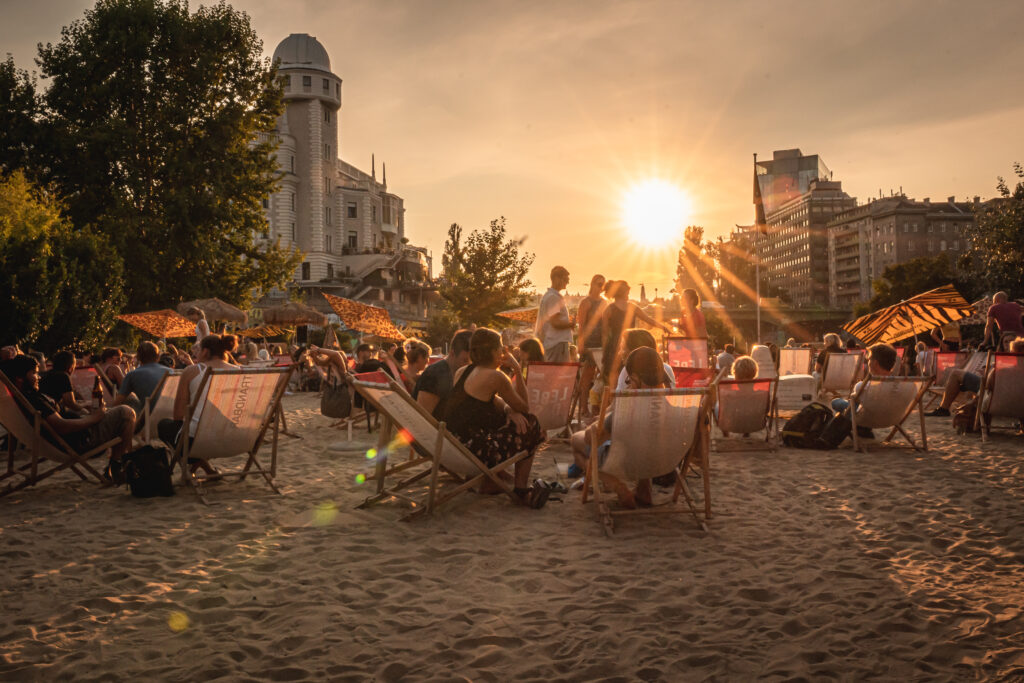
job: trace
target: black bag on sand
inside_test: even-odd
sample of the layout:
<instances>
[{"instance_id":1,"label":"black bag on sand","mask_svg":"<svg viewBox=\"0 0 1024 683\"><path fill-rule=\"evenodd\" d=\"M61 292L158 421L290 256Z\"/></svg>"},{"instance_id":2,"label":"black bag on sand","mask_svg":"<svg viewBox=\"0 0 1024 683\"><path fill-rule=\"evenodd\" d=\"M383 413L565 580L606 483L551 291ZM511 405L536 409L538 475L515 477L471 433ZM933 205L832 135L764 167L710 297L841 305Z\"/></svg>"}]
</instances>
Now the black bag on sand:
<instances>
[{"instance_id":1,"label":"black bag on sand","mask_svg":"<svg viewBox=\"0 0 1024 683\"><path fill-rule=\"evenodd\" d=\"M837 448L842 444L844 440L852 434L852 422L848 416L844 413L837 413L825 426L818 438L815 448L828 449L833 449Z\"/></svg>"},{"instance_id":2,"label":"black bag on sand","mask_svg":"<svg viewBox=\"0 0 1024 683\"><path fill-rule=\"evenodd\" d=\"M816 448L815 443L833 417L833 411L828 407L818 402L812 402L804 407L798 414L788 420L782 428L782 440L785 446L800 448Z\"/></svg>"},{"instance_id":3,"label":"black bag on sand","mask_svg":"<svg viewBox=\"0 0 1024 683\"><path fill-rule=\"evenodd\" d=\"M351 387L346 383L341 381L333 384L325 382L321 400L321 412L324 416L335 419L349 418L352 411L352 404Z\"/></svg>"},{"instance_id":4,"label":"black bag on sand","mask_svg":"<svg viewBox=\"0 0 1024 683\"><path fill-rule=\"evenodd\" d=\"M957 408L952 415L952 426L958 435L978 432L975 428L977 405L977 399L973 399Z\"/></svg>"},{"instance_id":5,"label":"black bag on sand","mask_svg":"<svg viewBox=\"0 0 1024 683\"><path fill-rule=\"evenodd\" d=\"M168 451L166 447L144 446L124 455L123 469L126 481L133 496L143 498L175 495L169 463Z\"/></svg>"}]
</instances>

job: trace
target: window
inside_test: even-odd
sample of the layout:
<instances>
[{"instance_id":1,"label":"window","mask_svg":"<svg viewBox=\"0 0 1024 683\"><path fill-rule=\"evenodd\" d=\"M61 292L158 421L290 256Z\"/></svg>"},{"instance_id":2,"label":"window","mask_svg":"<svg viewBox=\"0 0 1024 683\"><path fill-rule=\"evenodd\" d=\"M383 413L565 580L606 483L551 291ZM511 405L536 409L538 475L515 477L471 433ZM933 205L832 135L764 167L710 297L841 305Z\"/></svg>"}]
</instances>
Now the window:
<instances>
[{"instance_id":1,"label":"window","mask_svg":"<svg viewBox=\"0 0 1024 683\"><path fill-rule=\"evenodd\" d=\"M918 232L918 224L916 223L914 223L912 227L913 232L916 233Z\"/></svg>"},{"instance_id":2,"label":"window","mask_svg":"<svg viewBox=\"0 0 1024 683\"><path fill-rule=\"evenodd\" d=\"M943 252L947 250L947 244L945 240L940 240L940 244L939 247L940 251L944 251Z\"/></svg>"},{"instance_id":3,"label":"window","mask_svg":"<svg viewBox=\"0 0 1024 683\"><path fill-rule=\"evenodd\" d=\"M264 223L263 227L260 233L260 239L269 239L269 223Z\"/></svg>"},{"instance_id":4,"label":"window","mask_svg":"<svg viewBox=\"0 0 1024 683\"><path fill-rule=\"evenodd\" d=\"M296 201L296 197L295 193L291 193L290 196L290 207L291 211L295 211Z\"/></svg>"},{"instance_id":5,"label":"window","mask_svg":"<svg viewBox=\"0 0 1024 683\"><path fill-rule=\"evenodd\" d=\"M330 84L328 79L324 78L323 80L322 78L322 86L323 92L328 93L329 93L329 86Z\"/></svg>"},{"instance_id":6,"label":"window","mask_svg":"<svg viewBox=\"0 0 1024 683\"><path fill-rule=\"evenodd\" d=\"M904 233L908 233L909 231L909 223L905 222L903 224L903 231Z\"/></svg>"},{"instance_id":7,"label":"window","mask_svg":"<svg viewBox=\"0 0 1024 683\"><path fill-rule=\"evenodd\" d=\"M325 221L326 225L331 225L331 208L329 207L325 207Z\"/></svg>"},{"instance_id":8,"label":"window","mask_svg":"<svg viewBox=\"0 0 1024 683\"><path fill-rule=\"evenodd\" d=\"M327 264L327 278L329 279L333 279L334 277L334 268L333 264Z\"/></svg>"},{"instance_id":9,"label":"window","mask_svg":"<svg viewBox=\"0 0 1024 683\"><path fill-rule=\"evenodd\" d=\"M336 97L338 99L340 99L340 83L336 83L335 85Z\"/></svg>"},{"instance_id":10,"label":"window","mask_svg":"<svg viewBox=\"0 0 1024 683\"><path fill-rule=\"evenodd\" d=\"M908 251L912 251L911 252L915 250L915 242L911 240L911 241L908 242Z\"/></svg>"},{"instance_id":11,"label":"window","mask_svg":"<svg viewBox=\"0 0 1024 683\"><path fill-rule=\"evenodd\" d=\"M310 87L311 85L311 76L303 76L303 81L302 83L304 87Z\"/></svg>"},{"instance_id":12,"label":"window","mask_svg":"<svg viewBox=\"0 0 1024 683\"><path fill-rule=\"evenodd\" d=\"M358 247L357 238L357 232L351 231L348 234L348 247L354 249Z\"/></svg>"},{"instance_id":13,"label":"window","mask_svg":"<svg viewBox=\"0 0 1024 683\"><path fill-rule=\"evenodd\" d=\"M959 241L957 240L952 240L952 244L951 248L954 250L958 250L959 248Z\"/></svg>"},{"instance_id":14,"label":"window","mask_svg":"<svg viewBox=\"0 0 1024 683\"><path fill-rule=\"evenodd\" d=\"M295 157L291 155L290 160L290 169L291 173L295 174Z\"/></svg>"},{"instance_id":15,"label":"window","mask_svg":"<svg viewBox=\"0 0 1024 683\"><path fill-rule=\"evenodd\" d=\"M269 198L265 197L262 200L262 207L265 209L269 209Z\"/></svg>"},{"instance_id":16,"label":"window","mask_svg":"<svg viewBox=\"0 0 1024 683\"><path fill-rule=\"evenodd\" d=\"M286 89L290 88L291 83L291 79L290 75L284 75L283 78L283 84Z\"/></svg>"},{"instance_id":17,"label":"window","mask_svg":"<svg viewBox=\"0 0 1024 683\"><path fill-rule=\"evenodd\" d=\"M331 112L329 109L325 109L324 112L324 120L329 123L331 119Z\"/></svg>"},{"instance_id":18,"label":"window","mask_svg":"<svg viewBox=\"0 0 1024 683\"><path fill-rule=\"evenodd\" d=\"M295 242L296 230L296 225L293 221L290 225L290 239Z\"/></svg>"},{"instance_id":19,"label":"window","mask_svg":"<svg viewBox=\"0 0 1024 683\"><path fill-rule=\"evenodd\" d=\"M347 218L354 219L358 217L358 211L356 202L347 202Z\"/></svg>"},{"instance_id":20,"label":"window","mask_svg":"<svg viewBox=\"0 0 1024 683\"><path fill-rule=\"evenodd\" d=\"M330 145L326 144L324 144L323 151L323 158L325 159L329 159L330 157Z\"/></svg>"},{"instance_id":21,"label":"window","mask_svg":"<svg viewBox=\"0 0 1024 683\"><path fill-rule=\"evenodd\" d=\"M927 251L930 253L934 251L934 244L932 240L928 240Z\"/></svg>"},{"instance_id":22,"label":"window","mask_svg":"<svg viewBox=\"0 0 1024 683\"><path fill-rule=\"evenodd\" d=\"M372 207L372 221L375 222L377 221L377 207L375 203Z\"/></svg>"},{"instance_id":23,"label":"window","mask_svg":"<svg viewBox=\"0 0 1024 683\"><path fill-rule=\"evenodd\" d=\"M326 194L330 195L332 191L332 185L329 177L324 177L324 186Z\"/></svg>"},{"instance_id":24,"label":"window","mask_svg":"<svg viewBox=\"0 0 1024 683\"><path fill-rule=\"evenodd\" d=\"M301 280L311 280L311 273L310 264L307 262L303 262L301 266Z\"/></svg>"},{"instance_id":25,"label":"window","mask_svg":"<svg viewBox=\"0 0 1024 683\"><path fill-rule=\"evenodd\" d=\"M333 251L332 246L333 248L332 241L332 235L328 234L329 235L325 235L324 242L324 248L326 252L330 253Z\"/></svg>"},{"instance_id":26,"label":"window","mask_svg":"<svg viewBox=\"0 0 1024 683\"><path fill-rule=\"evenodd\" d=\"M929 233L933 233L934 231L934 226L933 224L929 224L927 227L927 232Z\"/></svg>"}]
</instances>

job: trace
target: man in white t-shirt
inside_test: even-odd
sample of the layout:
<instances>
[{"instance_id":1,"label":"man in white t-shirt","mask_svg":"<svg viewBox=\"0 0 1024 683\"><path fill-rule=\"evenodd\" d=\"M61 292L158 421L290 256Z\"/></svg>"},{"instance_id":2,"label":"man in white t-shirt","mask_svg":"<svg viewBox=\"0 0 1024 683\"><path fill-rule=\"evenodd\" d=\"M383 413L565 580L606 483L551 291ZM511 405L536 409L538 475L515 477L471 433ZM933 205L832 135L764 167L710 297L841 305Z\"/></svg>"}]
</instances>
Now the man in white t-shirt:
<instances>
[{"instance_id":1,"label":"man in white t-shirt","mask_svg":"<svg viewBox=\"0 0 1024 683\"><path fill-rule=\"evenodd\" d=\"M545 351L545 362L566 362L570 360L569 348L573 339L572 331L574 326L570 319L565 301L560 292L567 287L569 280L569 271L561 266L555 266L551 272L551 286L543 296L540 303L535 332Z\"/></svg>"}]
</instances>

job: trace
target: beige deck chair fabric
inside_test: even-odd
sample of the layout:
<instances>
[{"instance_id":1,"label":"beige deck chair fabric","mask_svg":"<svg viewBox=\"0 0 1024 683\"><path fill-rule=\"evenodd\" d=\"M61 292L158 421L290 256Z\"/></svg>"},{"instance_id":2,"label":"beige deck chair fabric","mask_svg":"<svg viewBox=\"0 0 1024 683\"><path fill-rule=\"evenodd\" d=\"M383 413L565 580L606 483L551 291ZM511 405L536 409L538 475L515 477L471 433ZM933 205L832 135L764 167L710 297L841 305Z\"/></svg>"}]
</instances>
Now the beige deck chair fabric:
<instances>
[{"instance_id":1,"label":"beige deck chair fabric","mask_svg":"<svg viewBox=\"0 0 1024 683\"><path fill-rule=\"evenodd\" d=\"M914 449L927 451L927 440L923 410L921 400L933 380L929 377L872 377L865 379L850 400L855 409L851 411L852 432L855 450L860 451L865 450L863 441L858 437L857 427L865 427L871 429L892 428L882 443L889 443L898 431ZM903 425L915 408L919 413L921 434L921 447L917 445L911 436L904 430Z\"/></svg>"},{"instance_id":2,"label":"beige deck chair fabric","mask_svg":"<svg viewBox=\"0 0 1024 683\"><path fill-rule=\"evenodd\" d=\"M775 402L778 380L773 378L759 378L752 380L731 380L718 378L713 386L713 393L716 403L712 410L716 423L724 436L720 438L712 433L711 449L714 453L720 451L723 443L731 445L750 445L759 450L764 448L764 444L756 442L750 443L724 437L725 432L735 436L764 432L764 441L773 453L776 447L775 428Z\"/></svg>"},{"instance_id":3,"label":"beige deck chair fabric","mask_svg":"<svg viewBox=\"0 0 1024 683\"><path fill-rule=\"evenodd\" d=\"M386 377L386 382L353 381L352 385L384 418L380 430L375 467L376 492L357 507L364 508L372 504L393 497L412 503L414 510L401 519L408 520L418 515L431 513L439 506L480 483L487 477L514 501L519 501L511 485L499 478L498 473L530 455L522 452L490 469L427 412L392 378ZM388 458L393 448L393 434L397 431L403 436L399 444L414 443L423 457L411 457L408 461L389 466ZM439 487L438 480L441 469L462 480L456 487L442 491ZM431 465L388 487L387 479L398 473L424 463ZM410 487L428 476L429 480L427 494L418 498L409 492Z\"/></svg>"},{"instance_id":4,"label":"beige deck chair fabric","mask_svg":"<svg viewBox=\"0 0 1024 683\"><path fill-rule=\"evenodd\" d=\"M538 418L542 430L546 431L565 428L569 423L580 363L531 362L528 367L526 385L531 412Z\"/></svg>"},{"instance_id":5,"label":"beige deck chair fabric","mask_svg":"<svg viewBox=\"0 0 1024 683\"><path fill-rule=\"evenodd\" d=\"M88 480L87 474L100 483L104 483L102 476L86 460L106 451L118 442L118 437L95 447L83 454L78 453L49 426L6 376L0 373L0 422L8 434L8 455L6 471L0 474L0 481L18 479L0 489L1 496L37 483L65 469L69 469L84 480ZM15 440L28 451L30 460L27 464L15 465ZM56 444L46 438L47 433ZM23 409L32 417L27 416Z\"/></svg>"},{"instance_id":6,"label":"beige deck chair fabric","mask_svg":"<svg viewBox=\"0 0 1024 683\"><path fill-rule=\"evenodd\" d=\"M826 360L823 369L819 394L822 398L837 397L845 398L849 396L861 371L863 360L863 353L831 353L826 356Z\"/></svg>"},{"instance_id":7,"label":"beige deck chair fabric","mask_svg":"<svg viewBox=\"0 0 1024 683\"><path fill-rule=\"evenodd\" d=\"M78 399L89 402L91 399L91 393L95 383L95 379L97 375L97 370L91 366L83 366L74 368L71 374L71 382Z\"/></svg>"},{"instance_id":8,"label":"beige deck chair fabric","mask_svg":"<svg viewBox=\"0 0 1024 683\"><path fill-rule=\"evenodd\" d=\"M811 371L811 363L813 356L813 349L800 348L790 349L783 348L779 350L779 376L784 377L790 375L809 375Z\"/></svg>"},{"instance_id":9,"label":"beige deck chair fabric","mask_svg":"<svg viewBox=\"0 0 1024 683\"><path fill-rule=\"evenodd\" d=\"M140 415L142 422L142 434L146 443L151 443L156 437L156 427L162 419L169 419L173 417L173 407L181 377L181 371L171 371L165 374L154 391L143 403Z\"/></svg>"},{"instance_id":10,"label":"beige deck chair fabric","mask_svg":"<svg viewBox=\"0 0 1024 683\"><path fill-rule=\"evenodd\" d=\"M976 414L976 421L981 429L982 440L987 442L990 437L991 419L995 417L1013 418L1015 422L1013 427L1017 428L1020 424L1015 420L1024 419L1024 354L1006 353L991 353L986 363L983 377L983 385L980 404L981 408ZM989 380L989 371L994 371L993 378Z\"/></svg>"},{"instance_id":11,"label":"beige deck chair fabric","mask_svg":"<svg viewBox=\"0 0 1024 683\"><path fill-rule=\"evenodd\" d=\"M613 529L613 516L640 513L676 513L689 511L700 526L706 530L706 520L710 518L710 476L707 453L707 399L709 388L651 389L611 393L615 405L610 447L605 462L598 468L598 443L604 436L595 432L588 475L588 487L596 502L599 519L610 536ZM671 472L676 472L676 484L671 504L635 510L612 510L602 498L599 476L594 476L595 468L623 482L649 479ZM686 470L695 465L700 467L704 485L705 520L700 519L685 481ZM705 432L699 448L698 462L694 462L692 445L699 438L698 429ZM686 509L677 505L680 493L686 498Z\"/></svg>"},{"instance_id":12,"label":"beige deck chair fabric","mask_svg":"<svg viewBox=\"0 0 1024 683\"><path fill-rule=\"evenodd\" d=\"M237 476L243 480L251 469L262 475L273 491L280 493L273 481L276 471L279 404L287 385L289 369L281 368L228 370L207 368L204 372L194 399L187 409L182 435L179 440L175 461L180 461L184 473L188 471L187 458L201 458L208 461L246 455L247 459L242 470L219 476ZM269 469L262 466L256 458L268 427L274 426L272 441L271 464ZM186 475L185 479L197 489L197 493L207 502L202 488L203 477ZM194 439L187 438L192 416L199 414Z\"/></svg>"}]
</instances>

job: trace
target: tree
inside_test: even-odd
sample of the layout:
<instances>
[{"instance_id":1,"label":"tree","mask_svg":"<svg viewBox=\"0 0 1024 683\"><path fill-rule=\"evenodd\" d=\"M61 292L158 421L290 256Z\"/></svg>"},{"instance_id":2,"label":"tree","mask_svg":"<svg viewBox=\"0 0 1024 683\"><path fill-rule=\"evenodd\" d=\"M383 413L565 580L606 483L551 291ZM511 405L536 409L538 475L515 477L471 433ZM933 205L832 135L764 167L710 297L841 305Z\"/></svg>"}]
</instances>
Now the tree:
<instances>
[{"instance_id":1,"label":"tree","mask_svg":"<svg viewBox=\"0 0 1024 683\"><path fill-rule=\"evenodd\" d=\"M108 247L126 258L125 286L131 310L165 307L179 300L215 295L244 306L258 292L284 283L302 258L276 245L260 247L253 240L266 223L261 203L277 183L272 140L259 134L272 129L283 105L275 67L261 57L262 47L246 15L223 3L190 12L185 0L101 0L84 18L63 29L59 43L40 46L38 62L50 85L42 97L44 104L39 164L67 202L69 216L77 229L94 228Z\"/></svg>"},{"instance_id":2,"label":"tree","mask_svg":"<svg viewBox=\"0 0 1024 683\"><path fill-rule=\"evenodd\" d=\"M964 259L964 266L970 269L973 275L971 279L977 286L972 296L979 294L983 291L991 292L1004 290L1018 297L1024 290L1024 199L1024 167L1017 162L1014 166L1015 175L1020 179L1012 191L1002 177L998 178L997 189L1001 197L976 208L976 221L965 232L969 246Z\"/></svg>"},{"instance_id":3,"label":"tree","mask_svg":"<svg viewBox=\"0 0 1024 683\"><path fill-rule=\"evenodd\" d=\"M40 113L40 105L36 92L35 82L26 71L17 69L12 57L8 56L6 60L0 64L0 172L9 172L15 169L28 169L38 140L38 117Z\"/></svg>"},{"instance_id":4,"label":"tree","mask_svg":"<svg viewBox=\"0 0 1024 683\"><path fill-rule=\"evenodd\" d=\"M892 305L916 295L952 282L959 286L955 265L945 252L933 257L924 257L888 266L884 270L881 278L874 280L872 284L875 293L868 303L856 306L854 315L862 315Z\"/></svg>"},{"instance_id":5,"label":"tree","mask_svg":"<svg viewBox=\"0 0 1024 683\"><path fill-rule=\"evenodd\" d=\"M449 229L442 259L443 272L439 291L455 318L463 325L474 323L481 326L496 325L501 326L508 323L495 315L500 311L526 305L529 296L527 290L532 285L526 275L535 258L533 254L519 255L519 249L525 240L507 238L505 217L491 221L488 229L473 231L464 241L462 227L453 223Z\"/></svg>"},{"instance_id":6,"label":"tree","mask_svg":"<svg viewBox=\"0 0 1024 683\"><path fill-rule=\"evenodd\" d=\"M35 188L20 171L0 183L0 288L6 295L0 299L0 318L5 322L0 331L0 344L29 343L35 348L48 352L71 346L95 345L103 339L123 301L121 282L122 263L119 257L109 251L95 235L86 230L75 232L61 215L62 207L52 196Z\"/></svg>"},{"instance_id":7,"label":"tree","mask_svg":"<svg viewBox=\"0 0 1024 683\"><path fill-rule=\"evenodd\" d=\"M699 226L688 226L684 233L684 242L679 251L677 262L676 288L679 293L688 288L693 288L706 300L714 297L716 286L715 259L706 252L707 245L703 242L704 228Z\"/></svg>"}]
</instances>

